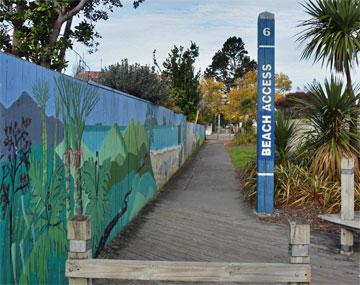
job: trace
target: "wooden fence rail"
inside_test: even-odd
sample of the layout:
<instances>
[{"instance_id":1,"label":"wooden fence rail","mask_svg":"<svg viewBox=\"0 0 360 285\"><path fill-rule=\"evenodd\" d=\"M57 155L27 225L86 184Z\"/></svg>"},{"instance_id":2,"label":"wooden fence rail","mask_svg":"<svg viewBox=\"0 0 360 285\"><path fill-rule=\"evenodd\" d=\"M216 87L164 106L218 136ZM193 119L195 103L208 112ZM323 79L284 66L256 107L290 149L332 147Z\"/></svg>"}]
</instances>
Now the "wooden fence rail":
<instances>
[{"instance_id":1,"label":"wooden fence rail","mask_svg":"<svg viewBox=\"0 0 360 285\"><path fill-rule=\"evenodd\" d=\"M69 250L69 258L66 263L66 275L69 279L69 285L90 285L92 279L104 279L160 281L219 282L242 282L253 283L257 282L278 283L280 282L292 284L310 284L311 280L311 269L309 257L310 229L309 225L302 221L290 222L289 241L289 263L232 263L210 262L181 262L159 261L117 260L95 259L91 259L91 242L90 222L88 217L77 217L70 221L68 227L68 238L70 242Z\"/></svg>"}]
</instances>

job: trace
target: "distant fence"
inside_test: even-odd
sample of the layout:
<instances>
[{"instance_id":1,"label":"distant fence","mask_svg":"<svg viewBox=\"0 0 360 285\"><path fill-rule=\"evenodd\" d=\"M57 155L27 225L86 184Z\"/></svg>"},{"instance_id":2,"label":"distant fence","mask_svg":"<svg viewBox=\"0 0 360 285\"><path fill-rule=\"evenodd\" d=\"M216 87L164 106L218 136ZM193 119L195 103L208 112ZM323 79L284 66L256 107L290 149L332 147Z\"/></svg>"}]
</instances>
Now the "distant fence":
<instances>
[{"instance_id":1,"label":"distant fence","mask_svg":"<svg viewBox=\"0 0 360 285\"><path fill-rule=\"evenodd\" d=\"M92 83L88 83L74 79L4 54L0 53L0 194L0 284L22 284L26 283L41 284L65 284L65 262L68 250L67 233L67 221L76 214L91 216L92 238L92 254L97 255L105 245L135 217L141 209L157 192L186 160L204 142L204 127L186 122L186 117L132 96Z\"/></svg>"}]
</instances>

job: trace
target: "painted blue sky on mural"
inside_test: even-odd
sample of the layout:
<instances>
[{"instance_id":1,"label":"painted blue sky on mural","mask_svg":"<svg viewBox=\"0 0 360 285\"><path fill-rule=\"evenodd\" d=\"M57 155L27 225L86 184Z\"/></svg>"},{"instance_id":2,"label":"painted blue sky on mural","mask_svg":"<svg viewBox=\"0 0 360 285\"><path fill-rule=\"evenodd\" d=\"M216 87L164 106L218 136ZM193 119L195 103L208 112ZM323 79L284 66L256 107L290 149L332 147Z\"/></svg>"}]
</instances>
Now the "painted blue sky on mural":
<instances>
[{"instance_id":1,"label":"painted blue sky on mural","mask_svg":"<svg viewBox=\"0 0 360 285\"><path fill-rule=\"evenodd\" d=\"M49 84L50 93L55 93L57 90L54 82L54 78L58 77L59 73L53 72L39 66L35 70L32 64L14 57L0 53L0 82L5 82L7 85L0 83L0 92L2 100L2 104L5 108L9 108L17 99L13 94L18 94L18 98L24 91L33 97L32 90L33 80L28 79L45 79ZM94 125L100 122L104 125L110 126L116 123L121 126L126 126L131 120L144 123L146 114L146 110L149 103L145 101L129 95L125 96L120 96L125 94L125 93L103 87L98 89L98 93L100 101L96 106L94 110L87 120L88 125ZM169 121L180 123L183 119L183 115L179 114L175 114L166 108L158 106L153 106L160 111L156 112L158 125L163 125L164 121L171 122ZM55 107L54 96L51 95L45 112L49 115L55 114ZM27 80L18 80L16 81L6 80L6 77L13 78L19 77ZM109 106L105 113L102 106ZM6 90L12 90L12 94L7 94ZM114 96L114 92L119 93L118 97ZM100 86L94 83L93 86ZM137 100L128 100L133 98Z\"/></svg>"}]
</instances>

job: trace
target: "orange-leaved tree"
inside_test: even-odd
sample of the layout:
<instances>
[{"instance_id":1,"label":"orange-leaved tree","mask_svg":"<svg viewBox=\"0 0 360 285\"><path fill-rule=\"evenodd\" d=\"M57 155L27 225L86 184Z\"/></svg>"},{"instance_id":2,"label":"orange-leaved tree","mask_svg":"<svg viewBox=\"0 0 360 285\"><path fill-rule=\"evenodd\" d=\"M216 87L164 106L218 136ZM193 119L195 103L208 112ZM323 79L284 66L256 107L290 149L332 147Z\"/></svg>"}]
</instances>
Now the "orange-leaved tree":
<instances>
[{"instance_id":1,"label":"orange-leaved tree","mask_svg":"<svg viewBox=\"0 0 360 285\"><path fill-rule=\"evenodd\" d=\"M292 82L287 74L281 72L277 74L276 74L275 78L276 92L275 97L275 101L276 101L283 97L286 93L290 91L292 87Z\"/></svg>"},{"instance_id":2,"label":"orange-leaved tree","mask_svg":"<svg viewBox=\"0 0 360 285\"><path fill-rule=\"evenodd\" d=\"M249 71L240 79L236 80L236 87L231 88L228 93L228 104L224 106L224 116L226 120L233 122L247 121L250 120L255 119L256 115L257 86L257 71Z\"/></svg>"},{"instance_id":3,"label":"orange-leaved tree","mask_svg":"<svg viewBox=\"0 0 360 285\"><path fill-rule=\"evenodd\" d=\"M198 110L198 116L201 111L201 118L203 122L209 123L214 121L216 115L222 114L222 101L224 96L225 84L222 82L217 81L213 78L208 76L201 80L200 84L200 88L202 97L202 101Z\"/></svg>"},{"instance_id":4,"label":"orange-leaved tree","mask_svg":"<svg viewBox=\"0 0 360 285\"><path fill-rule=\"evenodd\" d=\"M228 93L228 100L229 104L224 107L224 115L225 119L234 122L246 121L255 119L257 110L257 71L249 71L240 79L236 80L236 86L230 89ZM276 89L275 100L283 96L287 92L291 90L292 84L291 79L290 81L289 76L283 73L277 73L276 76L275 87Z\"/></svg>"}]
</instances>

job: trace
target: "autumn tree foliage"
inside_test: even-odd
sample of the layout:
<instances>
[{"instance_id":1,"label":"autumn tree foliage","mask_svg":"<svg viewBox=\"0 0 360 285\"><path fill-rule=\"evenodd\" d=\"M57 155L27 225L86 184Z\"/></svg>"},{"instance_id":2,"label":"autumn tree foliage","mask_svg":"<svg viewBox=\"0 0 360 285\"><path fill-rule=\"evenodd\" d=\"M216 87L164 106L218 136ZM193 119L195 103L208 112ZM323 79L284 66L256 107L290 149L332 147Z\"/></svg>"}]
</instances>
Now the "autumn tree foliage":
<instances>
[{"instance_id":1,"label":"autumn tree foliage","mask_svg":"<svg viewBox=\"0 0 360 285\"><path fill-rule=\"evenodd\" d=\"M292 82L289 77L289 76L281 72L277 74L276 74L275 78L276 88L275 101L277 101L282 98L285 94L291 90L292 86Z\"/></svg>"},{"instance_id":2,"label":"autumn tree foliage","mask_svg":"<svg viewBox=\"0 0 360 285\"><path fill-rule=\"evenodd\" d=\"M203 78L200 83L200 87L202 98L201 106L199 112L200 110L200 115L203 122L211 123L215 120L215 116L223 112L222 107L222 100L224 96L225 83L217 81L213 78L208 76Z\"/></svg>"},{"instance_id":3,"label":"autumn tree foliage","mask_svg":"<svg viewBox=\"0 0 360 285\"><path fill-rule=\"evenodd\" d=\"M236 80L236 86L230 89L228 93L228 102L230 103L224 106L224 118L229 121L234 122L245 121L250 120L255 118L256 114L257 90L257 71L249 71L240 79Z\"/></svg>"},{"instance_id":4,"label":"autumn tree foliage","mask_svg":"<svg viewBox=\"0 0 360 285\"><path fill-rule=\"evenodd\" d=\"M230 103L224 106L224 118L229 121L234 122L245 121L252 120L256 118L257 106L257 71L253 70L248 72L241 78L235 81L236 86L230 89L228 93L228 102ZM280 73L276 75L275 87L276 91L275 97L280 98L284 96L283 94L291 90L292 84L291 79L290 81L289 76L283 73Z\"/></svg>"}]
</instances>

